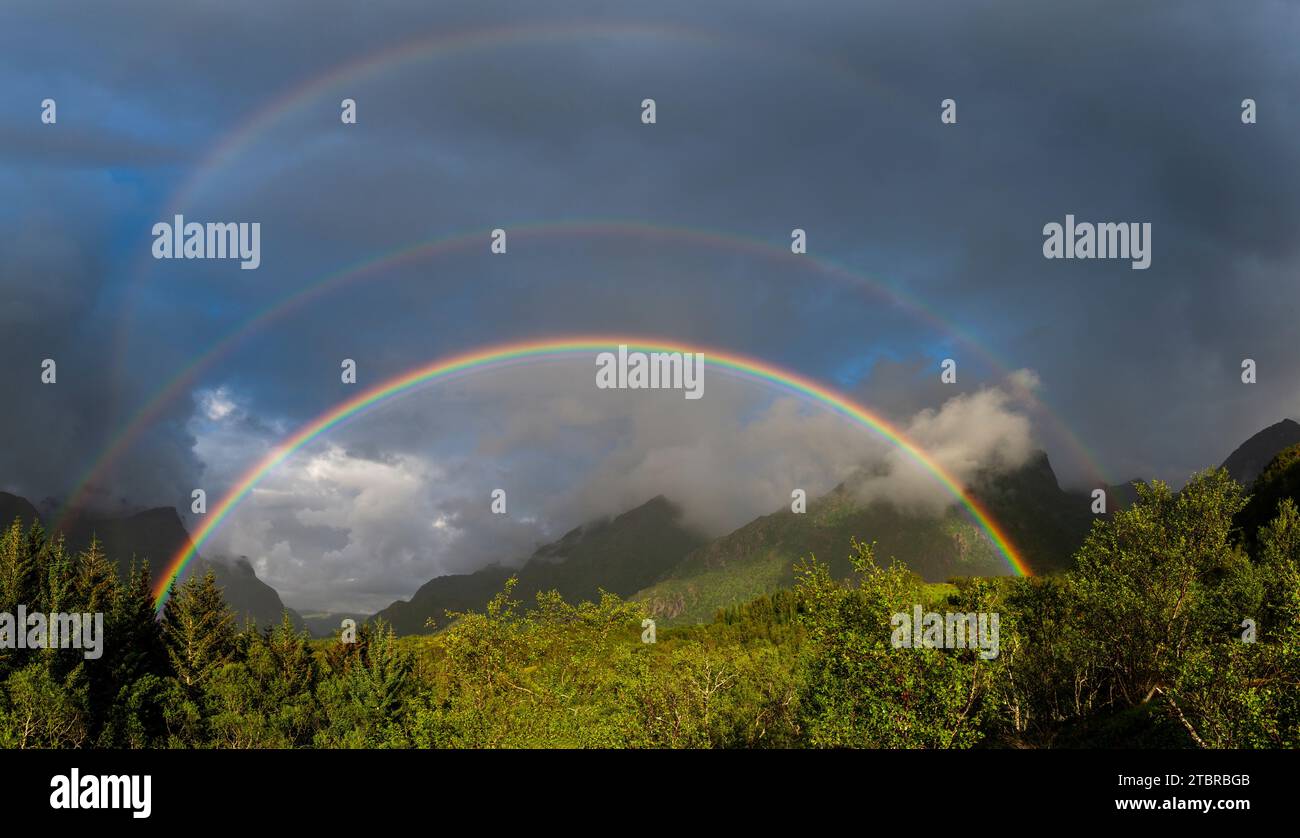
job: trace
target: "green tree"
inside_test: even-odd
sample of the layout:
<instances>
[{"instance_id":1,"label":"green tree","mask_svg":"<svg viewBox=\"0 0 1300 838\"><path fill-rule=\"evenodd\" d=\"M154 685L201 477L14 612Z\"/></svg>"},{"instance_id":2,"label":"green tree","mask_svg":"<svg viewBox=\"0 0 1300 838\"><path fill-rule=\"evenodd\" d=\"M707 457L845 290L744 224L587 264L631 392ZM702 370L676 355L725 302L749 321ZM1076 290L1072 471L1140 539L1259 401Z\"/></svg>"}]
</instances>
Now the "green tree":
<instances>
[{"instance_id":1,"label":"green tree","mask_svg":"<svg viewBox=\"0 0 1300 838\"><path fill-rule=\"evenodd\" d=\"M105 655L92 670L91 701L102 721L98 728L97 743L102 747L146 747L162 738L166 729L164 714L167 677L171 672L161 627L154 609L148 562L137 565L133 562L124 583L116 585L108 610ZM93 580L99 576L97 572L82 575ZM95 591L99 586L87 581L88 588Z\"/></svg>"},{"instance_id":2,"label":"green tree","mask_svg":"<svg viewBox=\"0 0 1300 838\"><path fill-rule=\"evenodd\" d=\"M815 561L800 563L796 590L803 599L801 619L808 632L807 653L803 667L798 716L809 745L820 747L889 747L930 748L970 747L983 737L977 723L991 678L990 667L971 650L948 651L931 648L893 648L891 615L912 612L913 605L927 603L919 578L897 565L884 569L875 564L874 545L854 541L851 561L860 578L853 588L832 579L826 566Z\"/></svg>"},{"instance_id":3,"label":"green tree","mask_svg":"<svg viewBox=\"0 0 1300 838\"><path fill-rule=\"evenodd\" d=\"M75 583L75 594L78 610L90 613L108 613L112 608L118 593L119 580L116 567L104 552L102 545L96 537L92 537L90 544L78 557Z\"/></svg>"},{"instance_id":4,"label":"green tree","mask_svg":"<svg viewBox=\"0 0 1300 838\"><path fill-rule=\"evenodd\" d=\"M206 710L213 745L238 748L261 747L289 748L309 745L320 719L316 693L317 670L306 635L297 633L286 612L280 624L251 639L243 660L226 664L206 685Z\"/></svg>"},{"instance_id":5,"label":"green tree","mask_svg":"<svg viewBox=\"0 0 1300 838\"><path fill-rule=\"evenodd\" d=\"M410 676L413 668L411 656L402 649L391 628L381 622L372 629L368 626L359 634L356 654L346 657L344 667L322 681L319 692L325 723L314 739L318 747L354 747L359 748L404 747L410 744L404 725L405 706L411 694Z\"/></svg>"},{"instance_id":6,"label":"green tree","mask_svg":"<svg viewBox=\"0 0 1300 838\"><path fill-rule=\"evenodd\" d=\"M1293 749L1300 746L1300 513L1291 498L1281 499L1276 519L1259 529L1255 541L1258 570L1264 591L1257 615L1257 635L1252 642L1243 642L1236 634L1198 647L1188 668L1168 698L1192 739L1202 747L1227 748L1256 747Z\"/></svg>"},{"instance_id":7,"label":"green tree","mask_svg":"<svg viewBox=\"0 0 1300 838\"><path fill-rule=\"evenodd\" d=\"M217 671L234 657L236 650L234 617L225 603L212 570L201 578L193 579L174 587L163 611L162 633L166 651L175 677L188 690L195 692Z\"/></svg>"},{"instance_id":8,"label":"green tree","mask_svg":"<svg viewBox=\"0 0 1300 838\"><path fill-rule=\"evenodd\" d=\"M1105 701L1119 708L1145 704L1177 684L1187 664L1207 647L1222 643L1251 608L1251 568L1247 557L1231 543L1233 519L1244 505L1240 487L1220 469L1199 473L1177 494L1160 482L1138 486L1138 499L1129 509L1117 511L1110 520L1097 522L1076 556L1077 569L1070 575L1072 605L1082 617L1077 627L1091 658L1083 663L1104 679Z\"/></svg>"},{"instance_id":9,"label":"green tree","mask_svg":"<svg viewBox=\"0 0 1300 838\"><path fill-rule=\"evenodd\" d=\"M35 659L9 676L5 684L6 690L0 705L0 747L19 749L32 748L78 748L89 742L89 728L86 710L86 686L83 669L77 668L62 677L57 676L50 665L52 654L41 651Z\"/></svg>"},{"instance_id":10,"label":"green tree","mask_svg":"<svg viewBox=\"0 0 1300 838\"><path fill-rule=\"evenodd\" d=\"M1276 517L1280 503L1286 498L1300 504L1300 444L1285 448L1274 457L1256 479L1251 489L1251 495L1237 517L1236 523L1245 544L1254 547L1259 531Z\"/></svg>"},{"instance_id":11,"label":"green tree","mask_svg":"<svg viewBox=\"0 0 1300 838\"><path fill-rule=\"evenodd\" d=\"M0 537L0 608L9 613L15 613L17 606L21 604L32 610L39 610L41 594L41 572L37 552L32 549L33 541L23 529L21 520L16 519Z\"/></svg>"}]
</instances>

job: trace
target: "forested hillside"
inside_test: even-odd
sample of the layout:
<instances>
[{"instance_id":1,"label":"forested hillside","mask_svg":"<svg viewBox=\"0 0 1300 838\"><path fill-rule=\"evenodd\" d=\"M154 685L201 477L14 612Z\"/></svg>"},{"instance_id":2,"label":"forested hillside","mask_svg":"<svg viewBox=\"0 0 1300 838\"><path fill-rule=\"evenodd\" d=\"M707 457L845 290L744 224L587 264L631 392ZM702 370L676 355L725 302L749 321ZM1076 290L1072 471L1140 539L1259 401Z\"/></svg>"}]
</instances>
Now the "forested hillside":
<instances>
[{"instance_id":1,"label":"forested hillside","mask_svg":"<svg viewBox=\"0 0 1300 838\"><path fill-rule=\"evenodd\" d=\"M553 593L538 593L530 610L521 609L510 579L482 612L462 614L437 635L397 638L385 624L361 627L354 642L310 640L286 621L260 630L239 630L211 574L177 587L155 620L146 568L137 568L122 582L97 543L74 555L38 526L11 525L0 538L0 610L104 612L104 654L88 660L81 650L20 648L0 630L0 746L13 747L899 747L1050 746L1300 747L1300 516L1292 496L1280 496L1274 515L1252 532L1237 528L1245 500L1241 487L1219 469L1198 475L1177 494L1161 483L1140 486L1134 506L1095 523L1068 573L1046 578L966 578L935 586L878 556L870 542L845 545L857 581L841 583L815 558L800 562L794 586L717 613L709 624L662 629L650 644L643 606L611 595L574 605ZM896 618L917 609L998 615L1000 630L994 648L897 648ZM1286 452L1254 488L1259 496L1296 461Z\"/></svg>"}]
</instances>

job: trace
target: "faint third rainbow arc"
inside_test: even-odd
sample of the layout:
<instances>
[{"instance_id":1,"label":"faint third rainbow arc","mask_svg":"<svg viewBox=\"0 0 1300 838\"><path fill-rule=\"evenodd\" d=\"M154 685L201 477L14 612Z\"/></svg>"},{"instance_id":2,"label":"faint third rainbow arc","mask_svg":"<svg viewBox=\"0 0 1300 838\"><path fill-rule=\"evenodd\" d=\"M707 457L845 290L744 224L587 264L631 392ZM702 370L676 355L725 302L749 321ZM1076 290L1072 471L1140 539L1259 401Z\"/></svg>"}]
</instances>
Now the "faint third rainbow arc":
<instances>
[{"instance_id":1,"label":"faint third rainbow arc","mask_svg":"<svg viewBox=\"0 0 1300 838\"><path fill-rule=\"evenodd\" d=\"M804 52L776 42L755 40L735 33L724 33L699 28L630 21L596 23L581 21L559 23L536 23L435 33L408 40L337 65L293 87L259 109L221 139L169 202L171 209L187 204L218 170L256 142L258 137L289 115L312 104L331 91L339 92L345 84L358 85L382 74L412 63L437 60L485 48L496 48L509 45L619 38L662 38L711 45L741 46L766 55L780 53L789 59L831 68L840 76L880 94L891 92L885 85L826 55Z\"/></svg>"}]
</instances>

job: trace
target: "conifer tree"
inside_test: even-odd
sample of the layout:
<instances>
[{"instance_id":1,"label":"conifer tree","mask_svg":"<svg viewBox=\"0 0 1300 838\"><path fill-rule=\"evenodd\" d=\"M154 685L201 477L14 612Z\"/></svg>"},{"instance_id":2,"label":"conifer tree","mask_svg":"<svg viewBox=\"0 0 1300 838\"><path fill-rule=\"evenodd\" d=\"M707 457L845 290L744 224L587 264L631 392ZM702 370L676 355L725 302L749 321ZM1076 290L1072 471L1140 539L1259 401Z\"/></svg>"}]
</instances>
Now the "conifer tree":
<instances>
[{"instance_id":1,"label":"conifer tree","mask_svg":"<svg viewBox=\"0 0 1300 838\"><path fill-rule=\"evenodd\" d=\"M225 667L204 686L203 709L208 718L208 745L235 747L293 747L309 745L321 719L315 690L316 670L307 636L297 631L286 613L280 624L261 633L245 632L241 636L248 647L237 663Z\"/></svg>"},{"instance_id":2,"label":"conifer tree","mask_svg":"<svg viewBox=\"0 0 1300 838\"><path fill-rule=\"evenodd\" d=\"M44 590L42 610L50 612L70 612L78 610L75 602L78 571L76 558L67 551L64 537L60 532L44 544L42 551L45 557L44 566Z\"/></svg>"},{"instance_id":3,"label":"conifer tree","mask_svg":"<svg viewBox=\"0 0 1300 838\"><path fill-rule=\"evenodd\" d=\"M234 617L224 601L213 572L209 571L200 579L192 579L174 588L164 610L162 631L166 650L175 678L189 690L197 690L220 667L233 658L236 648Z\"/></svg>"},{"instance_id":4,"label":"conifer tree","mask_svg":"<svg viewBox=\"0 0 1300 838\"><path fill-rule=\"evenodd\" d=\"M36 553L32 548L30 533L24 532L20 519L16 519L0 538L0 606L12 614L21 603L30 611L39 609L41 596L40 568Z\"/></svg>"},{"instance_id":5,"label":"conifer tree","mask_svg":"<svg viewBox=\"0 0 1300 838\"><path fill-rule=\"evenodd\" d=\"M311 690L314 684L316 668L310 647L308 634L297 632L286 610L279 625L267 631L264 642L274 666L274 672L277 682L277 692L284 696L294 696Z\"/></svg>"},{"instance_id":6,"label":"conifer tree","mask_svg":"<svg viewBox=\"0 0 1300 838\"><path fill-rule=\"evenodd\" d=\"M119 585L116 567L103 551L102 545L96 537L92 536L91 544L78 556L76 586L78 610L90 613L109 613L117 598Z\"/></svg>"},{"instance_id":7,"label":"conifer tree","mask_svg":"<svg viewBox=\"0 0 1300 838\"><path fill-rule=\"evenodd\" d=\"M91 707L97 741L101 747L143 747L161 733L163 725L159 705L164 676L169 672L167 654L163 645L161 628L154 611L148 562L138 566L132 561L126 582L113 584L111 598L107 606L105 655L91 670ZM104 567L93 570L83 567L83 580L98 579ZM84 581L90 591L101 590L99 585ZM106 560L104 565L112 569L112 563Z\"/></svg>"},{"instance_id":8,"label":"conifer tree","mask_svg":"<svg viewBox=\"0 0 1300 838\"><path fill-rule=\"evenodd\" d=\"M127 581L118 587L111 607L110 622L113 627L112 649L114 665L114 681L120 685L148 674L164 675L169 673L167 649L164 644L162 628L155 614L148 561L137 566L132 562Z\"/></svg>"},{"instance_id":9,"label":"conifer tree","mask_svg":"<svg viewBox=\"0 0 1300 838\"><path fill-rule=\"evenodd\" d=\"M25 555L25 544L20 520L16 518L0 535L0 610L10 613L14 612L20 599L20 591L23 559Z\"/></svg>"},{"instance_id":10,"label":"conifer tree","mask_svg":"<svg viewBox=\"0 0 1300 838\"><path fill-rule=\"evenodd\" d=\"M327 747L362 747L401 746L407 743L401 725L401 712L408 697L413 663L409 654L401 649L391 628L380 622L369 635L363 651L347 658L346 668L322 684L322 701L328 724L316 737L316 745Z\"/></svg>"},{"instance_id":11,"label":"conifer tree","mask_svg":"<svg viewBox=\"0 0 1300 838\"><path fill-rule=\"evenodd\" d=\"M28 529L25 538L26 542L25 549L26 560L22 569L20 590L25 599L21 600L26 606L29 613L37 611L49 611L46 596L48 589L48 567L50 559L50 543L46 536L46 532L39 520L34 520Z\"/></svg>"}]
</instances>

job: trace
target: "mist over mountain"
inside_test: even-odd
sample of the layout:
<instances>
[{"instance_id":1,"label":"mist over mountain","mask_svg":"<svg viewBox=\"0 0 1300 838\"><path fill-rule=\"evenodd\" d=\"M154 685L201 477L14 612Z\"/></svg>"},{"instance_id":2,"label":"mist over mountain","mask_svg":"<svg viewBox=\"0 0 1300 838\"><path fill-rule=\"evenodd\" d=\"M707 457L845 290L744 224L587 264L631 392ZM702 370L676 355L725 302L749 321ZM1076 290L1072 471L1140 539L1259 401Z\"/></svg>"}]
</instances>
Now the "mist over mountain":
<instances>
[{"instance_id":1,"label":"mist over mountain","mask_svg":"<svg viewBox=\"0 0 1300 838\"><path fill-rule=\"evenodd\" d=\"M794 562L811 554L828 563L837 575L849 574L848 546L852 538L875 540L880 558L894 557L930 581L940 581L953 576L1002 575L1012 571L990 539L959 507L912 509L875 496L884 465L860 471L825 495L810 500L806 514L784 509L759 518L719 538L708 540L681 525L682 510L662 496L617 517L575 529L558 541L540 548L521 568L495 565L474 573L438 577L423 585L409 601L398 601L374 616L391 622L400 634L428 631L425 621L431 617L439 627L445 625L444 612L478 609L515 574L520 578L514 595L527 606L538 591L556 588L568 598L594 598L600 589L645 600L659 619L704 622L717 610L793 584ZM1061 489L1046 453L1038 451L1023 466L1009 471L989 469L979 475L971 492L993 515L1037 574L1067 568L1071 554L1092 523L1091 497Z\"/></svg>"},{"instance_id":2,"label":"mist over mountain","mask_svg":"<svg viewBox=\"0 0 1300 838\"><path fill-rule=\"evenodd\" d=\"M879 498L877 489L886 464L858 470L826 494L809 499L806 514L779 509L712 540L693 524L684 508L661 494L628 511L576 527L519 562L493 564L470 573L442 575L428 580L407 600L398 600L370 617L356 612L314 612L304 616L285 606L276 590L258 577L248 557L195 557L182 578L213 571L238 619L271 625L287 610L293 623L323 637L336 632L342 619L383 619L404 635L446 626L446 613L480 609L513 575L519 579L513 596L528 606L539 591L557 590L568 600L597 599L601 590L646 601L655 617L672 622L706 621L717 610L793 584L794 562L811 555L827 563L836 576L849 575L848 548L851 539L875 541L879 561L898 560L930 582L958 576L1004 575L1012 571L989 537L964 510L953 505L938 511ZM987 468L974 470L968 493L986 508L1035 575L1064 570L1095 519L1090 492L1062 489L1047 454L1039 449L1015 469ZM68 547L81 551L96 537L124 574L133 558L160 569L190 538L174 508L157 508L118 517L80 517L66 525ZM1248 491L1256 476L1279 452L1300 442L1300 424L1287 418L1249 437L1222 464ZM0 522L44 520L34 504L19 496L0 491ZM1107 515L1125 507L1136 497L1132 481L1107 487Z\"/></svg>"},{"instance_id":3,"label":"mist over mountain","mask_svg":"<svg viewBox=\"0 0 1300 838\"><path fill-rule=\"evenodd\" d=\"M930 582L958 576L1004 575L1012 571L989 537L962 509L950 506L936 513L879 498L876 490L884 465L860 470L822 497L810 499L806 514L781 509L672 557L691 539L676 538L676 515L670 516L668 526L639 553L646 576L659 574L643 588L626 591L630 556L604 552L630 540L622 532L655 523L650 507L671 508L664 497L600 525L598 538L585 528L577 528L558 542L539 549L521 571L496 565L472 574L437 577L424 585L409 602L397 602L377 615L392 622L400 633L428 631L423 621L431 616L441 625L440 612L480 608L515 573L521 578L515 595L527 604L538 590L549 589L548 580L563 581L562 593L600 588L644 600L655 617L670 622L708 621L715 611L794 584L794 563L810 555L827 563L837 577L852 573L847 558L851 539L875 541L878 561L898 560ZM987 468L976 471L968 492L984 506L1036 576L1070 568L1073 553L1096 520L1091 491L1062 489L1046 452L1038 450L1014 470ZM1300 426L1286 419L1246 440L1223 467L1253 481L1250 462L1267 462L1300 434ZM1104 486L1107 516L1130 505L1136 498L1135 480Z\"/></svg>"},{"instance_id":4,"label":"mist over mountain","mask_svg":"<svg viewBox=\"0 0 1300 838\"><path fill-rule=\"evenodd\" d=\"M656 584L638 593L655 615L666 620L705 621L717 610L793 584L795 562L811 555L830 566L832 574L840 578L852 572L848 558L851 539L876 542L877 560L887 564L893 558L931 582L957 576L1004 575L1013 572L988 535L963 510L951 506L939 512L902 508L884 499L863 498L862 486L871 484L872 475L862 471L820 498L810 499L806 514L784 509L760 518L696 550ZM1021 467L1008 472L989 472L979 476L970 491L988 510L1036 574L1068 568L1071 553L1092 523L1087 500L1061 489L1045 453L1039 451Z\"/></svg>"}]
</instances>

